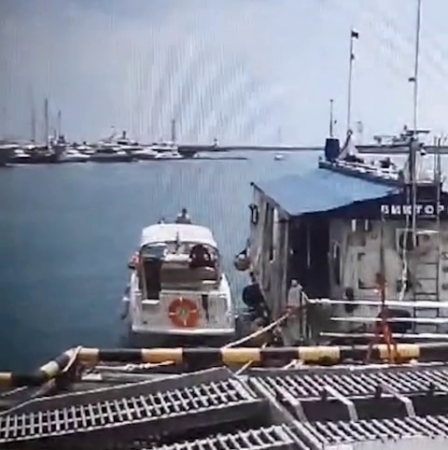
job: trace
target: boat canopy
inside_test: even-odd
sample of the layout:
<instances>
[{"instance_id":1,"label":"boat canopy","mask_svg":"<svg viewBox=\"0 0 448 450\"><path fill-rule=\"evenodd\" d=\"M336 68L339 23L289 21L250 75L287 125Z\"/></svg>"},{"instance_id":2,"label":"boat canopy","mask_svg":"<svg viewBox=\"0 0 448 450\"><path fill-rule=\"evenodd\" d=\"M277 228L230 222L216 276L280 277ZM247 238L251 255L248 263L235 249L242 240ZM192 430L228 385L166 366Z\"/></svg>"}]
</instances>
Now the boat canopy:
<instances>
[{"instance_id":1,"label":"boat canopy","mask_svg":"<svg viewBox=\"0 0 448 450\"><path fill-rule=\"evenodd\" d=\"M168 224L156 224L143 229L141 241L141 247L153 244L157 244L175 242L185 243L204 244L217 249L217 244L211 232L208 228L202 226L189 224L178 224L170 223Z\"/></svg>"}]
</instances>

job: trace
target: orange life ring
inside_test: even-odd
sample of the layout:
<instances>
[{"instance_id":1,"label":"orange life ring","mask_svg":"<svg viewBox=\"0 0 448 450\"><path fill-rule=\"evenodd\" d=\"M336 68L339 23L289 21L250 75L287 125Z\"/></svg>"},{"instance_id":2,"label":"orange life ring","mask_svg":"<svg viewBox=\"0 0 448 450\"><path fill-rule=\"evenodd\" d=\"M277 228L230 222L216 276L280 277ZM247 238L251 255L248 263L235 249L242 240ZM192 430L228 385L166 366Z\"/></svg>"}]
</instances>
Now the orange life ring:
<instances>
[{"instance_id":1,"label":"orange life ring","mask_svg":"<svg viewBox=\"0 0 448 450\"><path fill-rule=\"evenodd\" d=\"M171 321L175 326L182 328L193 328L197 326L199 319L199 310L195 302L189 299L184 298L180 297L170 303L168 310L168 314Z\"/></svg>"}]
</instances>

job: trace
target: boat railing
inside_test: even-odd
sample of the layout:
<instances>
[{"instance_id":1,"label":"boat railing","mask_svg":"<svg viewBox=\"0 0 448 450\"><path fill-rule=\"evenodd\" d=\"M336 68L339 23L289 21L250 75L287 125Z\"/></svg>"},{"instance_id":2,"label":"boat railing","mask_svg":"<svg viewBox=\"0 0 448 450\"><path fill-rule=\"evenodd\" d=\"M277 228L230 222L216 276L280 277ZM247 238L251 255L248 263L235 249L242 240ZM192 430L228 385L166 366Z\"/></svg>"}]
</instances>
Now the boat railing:
<instances>
[{"instance_id":1,"label":"boat railing","mask_svg":"<svg viewBox=\"0 0 448 450\"><path fill-rule=\"evenodd\" d=\"M342 332L342 331L319 330L319 336L327 338L365 338L374 337L375 333L369 330L365 331L365 329L380 322L380 316L375 317L364 315L343 315L334 316L331 310L333 306L341 306L350 305L356 307L362 306L369 307L378 307L378 315L384 305L387 308L400 308L414 313L409 317L389 317L386 319L387 323L408 323L416 325L424 325L433 326L448 325L448 312L446 317L416 317L415 311L433 311L448 310L448 301L417 300L413 301L386 300L383 304L380 300L364 300L334 299L320 298L311 299L306 296L303 297L307 305L303 310L308 310L312 307L321 307L321 310L327 310L326 319L326 323L331 329L331 323L349 323L358 324L363 328L362 332L349 331ZM448 333L413 333L407 332L405 333L393 333L392 336L396 339L448 340ZM312 318L306 318L306 327L312 327Z\"/></svg>"},{"instance_id":2,"label":"boat railing","mask_svg":"<svg viewBox=\"0 0 448 450\"><path fill-rule=\"evenodd\" d=\"M372 165L340 160L329 162L331 161L319 160L319 167L346 175L352 176L377 182L381 182L390 184L394 186L401 184L400 175L396 169L389 168L387 169Z\"/></svg>"},{"instance_id":3,"label":"boat railing","mask_svg":"<svg viewBox=\"0 0 448 450\"><path fill-rule=\"evenodd\" d=\"M344 174L367 179L373 181L377 181L398 185L402 184L405 180L403 172L392 166L388 168L385 168L372 164L361 163L352 161L339 160L330 162L328 161L320 160L319 167L338 172ZM437 176L432 172L426 171L419 174L417 181L418 185L432 185L438 181Z\"/></svg>"},{"instance_id":4,"label":"boat railing","mask_svg":"<svg viewBox=\"0 0 448 450\"><path fill-rule=\"evenodd\" d=\"M351 162L342 160L338 160L335 164L345 168L357 170L366 173L388 178L395 180L399 180L399 171L393 165L388 168L384 168L371 164L355 162Z\"/></svg>"},{"instance_id":5,"label":"boat railing","mask_svg":"<svg viewBox=\"0 0 448 450\"><path fill-rule=\"evenodd\" d=\"M305 290L302 285L298 283L297 287L299 295L298 296L298 304L290 304L289 299L288 300L287 309L291 317L291 312L297 319L292 321L285 320L284 324L283 324L286 328L291 327L298 327L299 335L303 337L309 343L311 336L311 329L308 322L308 308L312 303ZM299 311L292 311L296 309Z\"/></svg>"}]
</instances>

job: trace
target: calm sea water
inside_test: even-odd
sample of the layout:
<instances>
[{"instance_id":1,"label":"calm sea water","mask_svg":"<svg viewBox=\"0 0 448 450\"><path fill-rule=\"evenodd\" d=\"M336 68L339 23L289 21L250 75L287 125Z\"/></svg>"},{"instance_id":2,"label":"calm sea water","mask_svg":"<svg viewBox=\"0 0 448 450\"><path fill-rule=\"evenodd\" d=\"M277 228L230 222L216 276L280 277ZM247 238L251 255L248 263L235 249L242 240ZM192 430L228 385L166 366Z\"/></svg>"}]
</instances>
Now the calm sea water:
<instances>
[{"instance_id":1,"label":"calm sea water","mask_svg":"<svg viewBox=\"0 0 448 450\"><path fill-rule=\"evenodd\" d=\"M186 161L146 162L126 164L85 164L17 167L0 171L0 370L29 370L74 346L110 347L119 345L124 328L120 320L121 300L127 280L127 260L137 246L142 228L157 221L162 216L172 218L184 205L188 208L194 221L212 229L224 255L224 265L230 277L234 292L238 293L246 280L235 273L232 264L233 255L242 249L246 240L249 222L248 205L252 200L250 182L307 170L315 165L317 153L288 153L284 161L274 161L274 153L250 152L243 154L251 158L246 161Z\"/></svg>"}]
</instances>

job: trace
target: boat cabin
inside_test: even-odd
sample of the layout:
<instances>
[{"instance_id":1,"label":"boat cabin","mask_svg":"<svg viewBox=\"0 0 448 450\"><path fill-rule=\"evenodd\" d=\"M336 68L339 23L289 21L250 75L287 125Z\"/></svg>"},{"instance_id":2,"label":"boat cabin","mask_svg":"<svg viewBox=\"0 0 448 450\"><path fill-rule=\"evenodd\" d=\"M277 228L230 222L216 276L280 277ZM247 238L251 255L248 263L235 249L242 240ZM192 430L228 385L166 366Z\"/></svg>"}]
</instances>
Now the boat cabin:
<instances>
[{"instance_id":1,"label":"boat cabin","mask_svg":"<svg viewBox=\"0 0 448 450\"><path fill-rule=\"evenodd\" d=\"M159 299L161 291L170 290L207 290L216 289L220 281L220 258L216 243L211 233L207 228L196 225L184 224L156 224L143 229L140 246L139 257L140 262L138 272L139 286L144 298L154 300Z\"/></svg>"},{"instance_id":2,"label":"boat cabin","mask_svg":"<svg viewBox=\"0 0 448 450\"><path fill-rule=\"evenodd\" d=\"M251 266L274 317L280 317L287 308L293 279L299 284L304 309L300 325L302 335L320 342L357 335L361 337L371 336L377 323L380 310L382 284L380 280L385 280L384 294L389 314L395 314L394 336L444 336L448 339L448 207L448 194L443 190L440 177L415 181L412 185L403 179L403 173L382 170L381 167L353 164L333 157L339 150L339 144L330 144L325 159L313 170L305 174L291 175L279 179L253 184L253 200L250 206L250 242L248 252Z\"/></svg>"}]
</instances>

